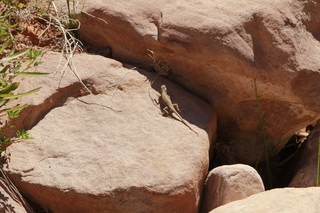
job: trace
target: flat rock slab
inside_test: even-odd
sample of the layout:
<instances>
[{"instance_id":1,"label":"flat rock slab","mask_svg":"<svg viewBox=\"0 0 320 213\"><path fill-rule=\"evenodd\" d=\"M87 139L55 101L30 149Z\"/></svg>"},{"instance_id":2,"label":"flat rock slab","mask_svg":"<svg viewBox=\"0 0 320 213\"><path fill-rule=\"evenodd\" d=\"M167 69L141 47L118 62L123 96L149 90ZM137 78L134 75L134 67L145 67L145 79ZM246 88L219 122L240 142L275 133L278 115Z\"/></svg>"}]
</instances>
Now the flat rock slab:
<instances>
[{"instance_id":1,"label":"flat rock slab","mask_svg":"<svg viewBox=\"0 0 320 213\"><path fill-rule=\"evenodd\" d=\"M316 213L320 212L319 198L320 194L320 188L316 187L311 187L309 188L291 188L275 189L268 191L259 193L242 200L232 202L228 204L221 206L209 212L212 213L237 213L241 212L248 213L273 213L277 212L286 213Z\"/></svg>"},{"instance_id":2,"label":"flat rock slab","mask_svg":"<svg viewBox=\"0 0 320 213\"><path fill-rule=\"evenodd\" d=\"M54 212L172 212L196 212L199 207L199 201L203 183L208 169L210 142L215 138L215 115L207 104L161 77L157 78L151 89L149 82L155 75L145 71L126 68L119 62L99 56L81 54L74 57L73 62L77 68L77 74L94 94L89 94L72 71L67 70L63 76L58 72L49 76L24 80L24 90L41 85L43 90L25 98L21 101L30 103L30 107L21 112L20 122L14 121L15 125L26 128L31 127L30 134L34 139L14 144L9 147L11 158L8 171L12 179L22 193L43 207ZM163 117L157 101L161 84L166 84L171 97L183 110L181 114L194 130L198 132L198 136L176 118ZM37 68L44 72L55 72L61 55L50 53L44 56L44 64ZM111 106L116 112L105 106Z\"/></svg>"}]
</instances>

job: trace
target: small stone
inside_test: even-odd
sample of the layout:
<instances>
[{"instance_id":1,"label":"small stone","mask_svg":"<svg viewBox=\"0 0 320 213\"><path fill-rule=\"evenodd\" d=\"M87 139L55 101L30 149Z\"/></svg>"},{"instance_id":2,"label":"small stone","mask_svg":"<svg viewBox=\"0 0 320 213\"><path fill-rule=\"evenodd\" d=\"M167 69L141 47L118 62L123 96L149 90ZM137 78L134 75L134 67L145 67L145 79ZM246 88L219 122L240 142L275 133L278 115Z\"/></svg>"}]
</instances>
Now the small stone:
<instances>
[{"instance_id":1,"label":"small stone","mask_svg":"<svg viewBox=\"0 0 320 213\"><path fill-rule=\"evenodd\" d=\"M203 199L202 208L202 213L206 213L217 207L231 202L249 197L251 195L264 191L264 186L261 178L255 169L250 166L241 164L236 164L234 165L227 165L218 167L211 170L206 179Z\"/></svg>"}]
</instances>

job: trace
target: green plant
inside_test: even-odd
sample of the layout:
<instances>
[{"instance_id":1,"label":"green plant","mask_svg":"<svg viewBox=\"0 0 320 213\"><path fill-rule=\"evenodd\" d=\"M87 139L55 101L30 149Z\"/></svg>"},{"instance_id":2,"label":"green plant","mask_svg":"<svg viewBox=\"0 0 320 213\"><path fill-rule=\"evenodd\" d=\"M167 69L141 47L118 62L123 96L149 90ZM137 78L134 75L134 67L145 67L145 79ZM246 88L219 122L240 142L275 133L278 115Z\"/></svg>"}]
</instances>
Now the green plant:
<instances>
[{"instance_id":1,"label":"green plant","mask_svg":"<svg viewBox=\"0 0 320 213\"><path fill-rule=\"evenodd\" d=\"M259 98L259 96L256 81L256 79L254 79L254 87L255 97L257 104L259 117L262 134L265 150L264 149L265 154L267 170L267 174L269 183L269 187L272 188L272 179L270 167L269 159L271 155L271 151L269 146L267 145L267 141L266 137L264 124L263 115Z\"/></svg>"},{"instance_id":2,"label":"green plant","mask_svg":"<svg viewBox=\"0 0 320 213\"><path fill-rule=\"evenodd\" d=\"M0 16L0 38L1 40L5 39L5 40L11 37L12 39L13 37L13 35L11 33L11 29L16 28L18 24L10 25L10 23L5 23L7 22L6 20L10 21L12 13L6 13ZM1 15L3 11L3 7L0 11Z\"/></svg>"},{"instance_id":3,"label":"green plant","mask_svg":"<svg viewBox=\"0 0 320 213\"><path fill-rule=\"evenodd\" d=\"M271 149L269 149L270 151L270 155L273 156L279 152L278 146L280 146L282 144L287 142L290 138L294 136L295 135L291 135L287 137L288 138L282 139L281 138L277 141L279 142ZM294 145L292 144L288 145L286 145L281 148L283 149L287 148Z\"/></svg>"},{"instance_id":4,"label":"green plant","mask_svg":"<svg viewBox=\"0 0 320 213\"><path fill-rule=\"evenodd\" d=\"M25 77L28 76L39 76L46 75L49 73L27 72L30 68L37 66L42 63L35 60L43 53L39 50L31 49L30 48L16 52L12 44L14 40L12 33L14 30L18 30L18 24L10 25L12 14L12 8L7 5L1 9L0 18L0 56L3 56L0 60L0 112L1 120L6 119L5 123L1 121L2 129L0 132L0 152L4 151L8 145L10 145L14 140L21 139L28 139L30 138L27 131L23 130L18 130L16 136L12 138L6 138L6 129L11 127L7 127L7 120L18 117L20 110L26 107L27 104L15 106L12 105L8 106L9 102L16 100L21 97L34 93L40 90L40 87L24 93L15 93L21 83L15 81L16 77L21 76Z\"/></svg>"},{"instance_id":5,"label":"green plant","mask_svg":"<svg viewBox=\"0 0 320 213\"><path fill-rule=\"evenodd\" d=\"M77 19L76 8L76 4L74 0L72 0L72 4L70 1L71 0L66 0L67 4L68 12L68 19L69 17L68 24L68 28L73 29L78 29L80 24L79 20Z\"/></svg>"},{"instance_id":6,"label":"green plant","mask_svg":"<svg viewBox=\"0 0 320 213\"><path fill-rule=\"evenodd\" d=\"M265 129L263 115L260 101L259 96L256 80L254 78L254 89L255 97L257 104L260 125L262 133L262 136L264 144L265 164L265 168L267 171L266 178L268 182L268 186L269 188L273 188L273 175L271 170L279 167L283 165L284 165L285 162L289 160L293 157L295 153L284 160L280 162L276 162L271 158L279 152L279 146L288 141L293 135L290 136L284 139L280 138L278 142L275 146L271 147L267 144L267 136L265 132ZM289 145L284 147L283 148L283 149L287 148L293 145ZM259 159L256 164L256 168L257 170L258 166Z\"/></svg>"},{"instance_id":7,"label":"green plant","mask_svg":"<svg viewBox=\"0 0 320 213\"><path fill-rule=\"evenodd\" d=\"M19 115L20 110L11 110L13 111L9 111L7 112L10 119L12 119L18 117Z\"/></svg>"},{"instance_id":8,"label":"green plant","mask_svg":"<svg viewBox=\"0 0 320 213\"><path fill-rule=\"evenodd\" d=\"M30 137L28 131L21 129L23 130L17 130L17 137L20 139L32 139L34 138Z\"/></svg>"},{"instance_id":9,"label":"green plant","mask_svg":"<svg viewBox=\"0 0 320 213\"><path fill-rule=\"evenodd\" d=\"M19 76L39 76L48 74L49 73L25 72L29 69L40 64L40 63L35 61L37 57L41 54L41 51L31 49L27 49L16 53L12 50L8 53L6 57L0 59L0 114L2 118L5 112L10 120L11 119L19 116L19 113L21 109L26 107L26 104L20 106L10 107L6 107L10 102L16 100L21 97L34 93L40 90L40 88L37 88L30 91L23 93L19 93L17 94L13 92L19 87L20 83L18 82L14 82L14 79ZM2 131L0 134L3 135L0 140L0 152L5 150L5 148L13 141L5 137L5 132ZM16 137L20 139L26 139L30 138L26 131L18 130ZM10 43L11 39L9 39L0 49L0 54L2 53L6 46ZM23 62L26 62L29 61L24 68L22 66Z\"/></svg>"}]
</instances>

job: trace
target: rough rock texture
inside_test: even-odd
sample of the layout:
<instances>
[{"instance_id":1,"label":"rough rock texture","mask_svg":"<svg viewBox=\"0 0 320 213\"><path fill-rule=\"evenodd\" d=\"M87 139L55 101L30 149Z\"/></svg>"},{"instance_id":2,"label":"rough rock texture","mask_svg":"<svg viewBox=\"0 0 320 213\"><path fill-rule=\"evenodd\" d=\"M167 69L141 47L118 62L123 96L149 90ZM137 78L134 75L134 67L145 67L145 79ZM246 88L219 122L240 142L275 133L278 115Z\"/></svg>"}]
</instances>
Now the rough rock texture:
<instances>
[{"instance_id":1,"label":"rough rock texture","mask_svg":"<svg viewBox=\"0 0 320 213\"><path fill-rule=\"evenodd\" d=\"M241 212L248 213L273 213L277 212L286 213L316 213L320 212L319 198L320 194L320 188L316 187L312 187L308 188L289 188L275 189L256 194L249 197L245 199L233 202L222 206L210 211L210 213L237 213Z\"/></svg>"},{"instance_id":2,"label":"rough rock texture","mask_svg":"<svg viewBox=\"0 0 320 213\"><path fill-rule=\"evenodd\" d=\"M281 149L285 143L279 143L286 139L297 131L320 118L320 76L319 72L320 62L320 38L319 27L320 1L280 0L216 0L212 1L202 0L187 1L183 0L170 1L164 0L152 0L147 2L143 0L128 1L96 0L88 2L81 15L81 27L79 33L82 38L93 45L111 47L113 58L148 68L151 62L147 49L153 50L161 60L167 60L172 68L171 79L212 105L218 114L219 133L222 140L229 143L231 151L237 156L237 162L252 164L263 159L265 149L254 88L255 79L264 122L265 136L268 146L276 151Z\"/></svg>"},{"instance_id":3,"label":"rough rock texture","mask_svg":"<svg viewBox=\"0 0 320 213\"><path fill-rule=\"evenodd\" d=\"M0 213L12 213L10 212L17 213L27 213L27 212L20 200L16 197L14 193L10 191L10 189L7 184L1 176L0 181Z\"/></svg>"},{"instance_id":4,"label":"rough rock texture","mask_svg":"<svg viewBox=\"0 0 320 213\"><path fill-rule=\"evenodd\" d=\"M205 184L204 193L202 203L202 208L201 212L206 213L217 207L231 202L249 197L251 195L264 191L264 186L261 178L255 169L249 166L240 164L236 164L234 165L227 165L218 167L211 170L206 179Z\"/></svg>"},{"instance_id":5,"label":"rough rock texture","mask_svg":"<svg viewBox=\"0 0 320 213\"><path fill-rule=\"evenodd\" d=\"M301 146L296 156L295 155L295 160L293 164L292 173L292 178L289 184L290 187L305 187L316 186L316 182L318 162L318 150L320 135L320 120L313 129L307 139Z\"/></svg>"},{"instance_id":6,"label":"rough rock texture","mask_svg":"<svg viewBox=\"0 0 320 213\"><path fill-rule=\"evenodd\" d=\"M81 85L73 72L68 69L63 77L59 71L54 74L61 55L49 53L43 57L44 62L37 71L52 72L50 76L25 79L22 89L26 90L42 85L40 92L23 98L21 102L27 102L31 105L21 112L21 116L13 124L30 130L30 135L35 139L13 144L8 148L11 155L8 173L23 194L39 204L45 209L49 209L55 213L92 212L198 212L200 196L208 168L210 141L214 140L216 119L211 107L196 97L189 94L166 79L159 77L150 88L149 80L153 78L155 74L146 71L129 69L131 67L103 57L84 54L74 56L73 61L77 68L77 74L94 94L89 94ZM168 91L174 102L178 103L183 110L181 114L194 130L198 132L198 136L176 118L162 117L160 107L153 99L158 99L160 87L163 83L167 85ZM111 106L115 111L108 109L106 105Z\"/></svg>"}]
</instances>

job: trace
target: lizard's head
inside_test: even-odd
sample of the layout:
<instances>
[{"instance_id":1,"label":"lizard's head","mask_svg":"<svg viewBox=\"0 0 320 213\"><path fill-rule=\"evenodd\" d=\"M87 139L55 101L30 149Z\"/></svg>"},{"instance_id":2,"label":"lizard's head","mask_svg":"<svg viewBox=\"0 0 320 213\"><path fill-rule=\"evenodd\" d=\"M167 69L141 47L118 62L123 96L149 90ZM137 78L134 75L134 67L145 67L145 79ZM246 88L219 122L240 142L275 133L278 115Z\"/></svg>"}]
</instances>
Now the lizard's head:
<instances>
[{"instance_id":1,"label":"lizard's head","mask_svg":"<svg viewBox=\"0 0 320 213\"><path fill-rule=\"evenodd\" d=\"M162 91L166 92L167 90L166 86L164 85L161 86L161 91Z\"/></svg>"}]
</instances>

